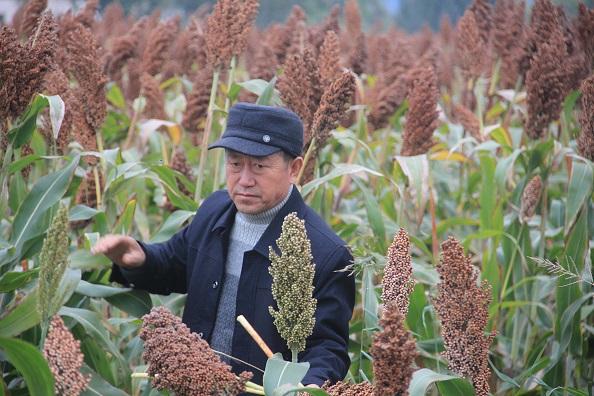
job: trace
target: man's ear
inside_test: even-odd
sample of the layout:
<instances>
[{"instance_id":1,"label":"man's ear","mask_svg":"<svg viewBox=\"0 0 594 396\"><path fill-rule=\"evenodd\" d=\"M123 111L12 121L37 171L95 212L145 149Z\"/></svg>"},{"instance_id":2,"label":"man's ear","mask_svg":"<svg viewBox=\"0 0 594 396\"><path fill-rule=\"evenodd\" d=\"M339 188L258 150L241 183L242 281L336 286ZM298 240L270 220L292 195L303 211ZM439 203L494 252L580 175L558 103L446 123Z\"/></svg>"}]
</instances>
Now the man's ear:
<instances>
[{"instance_id":1,"label":"man's ear","mask_svg":"<svg viewBox=\"0 0 594 396\"><path fill-rule=\"evenodd\" d=\"M303 161L304 163L303 157L295 157L290 163L289 168L290 166L290 171L291 183L295 184L297 181L298 176L300 171L303 166Z\"/></svg>"}]
</instances>

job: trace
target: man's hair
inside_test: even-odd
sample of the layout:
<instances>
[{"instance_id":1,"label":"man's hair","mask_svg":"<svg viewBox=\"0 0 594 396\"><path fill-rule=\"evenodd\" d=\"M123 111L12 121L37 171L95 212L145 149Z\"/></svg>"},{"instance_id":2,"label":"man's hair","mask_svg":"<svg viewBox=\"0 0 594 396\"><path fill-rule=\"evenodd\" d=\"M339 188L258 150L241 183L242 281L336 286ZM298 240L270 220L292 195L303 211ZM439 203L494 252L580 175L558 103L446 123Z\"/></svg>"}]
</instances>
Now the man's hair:
<instances>
[{"instance_id":1,"label":"man's hair","mask_svg":"<svg viewBox=\"0 0 594 396\"><path fill-rule=\"evenodd\" d=\"M289 163L297 157L283 150L281 150L281 152L283 159L287 164Z\"/></svg>"}]
</instances>

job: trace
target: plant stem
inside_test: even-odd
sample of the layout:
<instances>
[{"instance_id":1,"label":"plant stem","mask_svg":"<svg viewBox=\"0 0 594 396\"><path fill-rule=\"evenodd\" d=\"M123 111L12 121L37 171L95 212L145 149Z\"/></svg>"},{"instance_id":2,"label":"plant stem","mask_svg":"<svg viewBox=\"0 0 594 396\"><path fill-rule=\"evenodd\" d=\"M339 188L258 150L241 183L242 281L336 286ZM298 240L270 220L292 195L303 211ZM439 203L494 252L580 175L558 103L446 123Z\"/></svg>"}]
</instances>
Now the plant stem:
<instances>
[{"instance_id":1,"label":"plant stem","mask_svg":"<svg viewBox=\"0 0 594 396\"><path fill-rule=\"evenodd\" d=\"M264 390L264 387L258 384L254 383L250 381L247 381L246 384L246 386L250 386L248 387L259 390Z\"/></svg>"},{"instance_id":2,"label":"plant stem","mask_svg":"<svg viewBox=\"0 0 594 396\"><path fill-rule=\"evenodd\" d=\"M297 179L297 185L300 185L302 180L303 174L305 170L307 163L309 162L312 155L315 150L316 140L315 135L311 140L307 151L304 158L303 165L300 171L299 172Z\"/></svg>"},{"instance_id":3,"label":"plant stem","mask_svg":"<svg viewBox=\"0 0 594 396\"><path fill-rule=\"evenodd\" d=\"M225 98L225 105L224 109L226 114L228 114L231 103L229 96L229 91L234 81L235 77L237 62L236 56L233 56L231 60L227 83L227 94ZM215 156L215 168L213 186L213 190L217 190L220 183L221 172L221 168L220 164L222 155L222 150L217 150ZM226 123L226 119L224 119L222 123Z\"/></svg>"},{"instance_id":4,"label":"plant stem","mask_svg":"<svg viewBox=\"0 0 594 396\"><path fill-rule=\"evenodd\" d=\"M220 71L217 67L213 72L213 79L210 96L205 130L203 136L201 147L200 157L197 178L194 200L198 202L201 196L205 165L207 154L208 144L212 127L214 107L215 103L220 73Z\"/></svg>"},{"instance_id":5,"label":"plant stem","mask_svg":"<svg viewBox=\"0 0 594 396\"><path fill-rule=\"evenodd\" d=\"M545 245L545 239L546 225L548 214L548 207L547 203L548 195L548 191L546 182L546 178L543 182L543 187L541 203L541 209L542 207L541 213L540 236L539 250L538 257L544 257Z\"/></svg>"},{"instance_id":6,"label":"plant stem","mask_svg":"<svg viewBox=\"0 0 594 396\"><path fill-rule=\"evenodd\" d=\"M12 149L12 144L8 142L4 156L4 157L0 171L0 213L7 213L8 197L9 197L8 190L8 178L7 169L12 159L13 150Z\"/></svg>"},{"instance_id":7,"label":"plant stem","mask_svg":"<svg viewBox=\"0 0 594 396\"><path fill-rule=\"evenodd\" d=\"M135 107L133 110L133 114L129 127L126 140L125 141L123 147L124 150L129 148L132 142L134 131L135 126L138 120L139 112Z\"/></svg>"},{"instance_id":8,"label":"plant stem","mask_svg":"<svg viewBox=\"0 0 594 396\"><path fill-rule=\"evenodd\" d=\"M103 138L102 137L101 132L97 132L96 134L97 148L99 153L103 154L104 148ZM102 155L100 158L100 163L102 168L103 174L107 174L107 165L104 157Z\"/></svg>"},{"instance_id":9,"label":"plant stem","mask_svg":"<svg viewBox=\"0 0 594 396\"><path fill-rule=\"evenodd\" d=\"M291 349L292 358L292 362L298 363L298 350L296 349Z\"/></svg>"},{"instance_id":10,"label":"plant stem","mask_svg":"<svg viewBox=\"0 0 594 396\"><path fill-rule=\"evenodd\" d=\"M169 161L166 144L165 138L164 138L162 133L159 133L159 137L160 141L162 156L163 160L163 164L164 166L168 166L169 165Z\"/></svg>"},{"instance_id":11,"label":"plant stem","mask_svg":"<svg viewBox=\"0 0 594 396\"><path fill-rule=\"evenodd\" d=\"M97 167L98 166L93 166L93 171L95 183L95 189L97 202L96 205L98 209L101 208L102 202L101 190L101 186L99 174Z\"/></svg>"},{"instance_id":12,"label":"plant stem","mask_svg":"<svg viewBox=\"0 0 594 396\"><path fill-rule=\"evenodd\" d=\"M244 390L245 390L246 393L254 394L259 395L265 395L265 394L264 390L261 390L246 386Z\"/></svg>"},{"instance_id":13,"label":"plant stem","mask_svg":"<svg viewBox=\"0 0 594 396\"><path fill-rule=\"evenodd\" d=\"M432 246L433 260L434 264L437 264L439 259L439 243L437 237L436 214L435 199L434 201L433 187L431 181L430 177L429 192L429 200L431 220L432 242Z\"/></svg>"}]
</instances>

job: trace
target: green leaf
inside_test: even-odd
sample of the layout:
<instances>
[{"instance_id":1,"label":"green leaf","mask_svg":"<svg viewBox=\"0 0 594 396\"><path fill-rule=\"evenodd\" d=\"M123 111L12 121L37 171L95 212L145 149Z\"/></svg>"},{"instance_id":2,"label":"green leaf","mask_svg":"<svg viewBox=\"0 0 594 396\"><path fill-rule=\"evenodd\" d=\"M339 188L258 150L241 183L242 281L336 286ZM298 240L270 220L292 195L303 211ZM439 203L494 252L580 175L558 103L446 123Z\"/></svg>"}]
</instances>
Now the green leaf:
<instances>
[{"instance_id":1,"label":"green leaf","mask_svg":"<svg viewBox=\"0 0 594 396\"><path fill-rule=\"evenodd\" d=\"M381 253L386 252L386 235L383 217L379 209L379 204L374 196L365 186L362 182L357 179L353 179L353 180L363 194L367 215L368 222L373 232L375 239L378 243L378 248Z\"/></svg>"},{"instance_id":2,"label":"green leaf","mask_svg":"<svg viewBox=\"0 0 594 396\"><path fill-rule=\"evenodd\" d=\"M366 329L374 329L378 327L378 300L373 280L374 276L373 269L370 265L364 267L363 271L362 288L364 323Z\"/></svg>"},{"instance_id":3,"label":"green leaf","mask_svg":"<svg viewBox=\"0 0 594 396\"><path fill-rule=\"evenodd\" d=\"M262 93L259 97L256 103L260 105L271 105L275 91L275 86L277 79L276 75L270 81Z\"/></svg>"},{"instance_id":4,"label":"green leaf","mask_svg":"<svg viewBox=\"0 0 594 396\"><path fill-rule=\"evenodd\" d=\"M87 387L79 396L128 396L128 394L117 388L112 385L85 364L81 369L82 374L91 375L91 379Z\"/></svg>"},{"instance_id":5,"label":"green leaf","mask_svg":"<svg viewBox=\"0 0 594 396\"><path fill-rule=\"evenodd\" d=\"M111 341L106 326L101 321L101 316L97 313L89 310L64 306L59 310L59 315L70 317L83 326L88 335L96 339L97 342L101 345L123 364L124 360L117 346Z\"/></svg>"},{"instance_id":6,"label":"green leaf","mask_svg":"<svg viewBox=\"0 0 594 396\"><path fill-rule=\"evenodd\" d=\"M8 174L12 174L22 170L23 169L32 163L42 158L40 155L35 154L31 154L21 158L15 161L9 165L7 172Z\"/></svg>"},{"instance_id":7,"label":"green leaf","mask_svg":"<svg viewBox=\"0 0 594 396\"><path fill-rule=\"evenodd\" d=\"M11 143L14 149L16 149L22 146L28 142L36 128L36 123L39 112L49 105L47 98L38 94L34 98L22 115L21 114L14 126L8 133L9 142Z\"/></svg>"},{"instance_id":8,"label":"green leaf","mask_svg":"<svg viewBox=\"0 0 594 396\"><path fill-rule=\"evenodd\" d=\"M74 221L87 220L93 218L99 211L96 209L80 204L82 205L77 205L71 209L70 208L68 220L70 221Z\"/></svg>"},{"instance_id":9,"label":"green leaf","mask_svg":"<svg viewBox=\"0 0 594 396\"><path fill-rule=\"evenodd\" d=\"M471 385L462 385L461 381L465 381L464 379L455 376L438 373L426 368L422 368L414 372L409 387L409 396L425 396L426 393L431 384L439 382L452 381L456 381L454 384L445 388L446 392L441 394L464 396L467 395L474 396L474 391ZM461 393L448 393L454 389Z\"/></svg>"},{"instance_id":10,"label":"green leaf","mask_svg":"<svg viewBox=\"0 0 594 396\"><path fill-rule=\"evenodd\" d=\"M416 201L415 205L418 211L419 210L424 207L429 195L429 162L426 155L413 156L397 156L395 157L400 167L407 178L410 186L415 191Z\"/></svg>"},{"instance_id":11,"label":"green leaf","mask_svg":"<svg viewBox=\"0 0 594 396\"><path fill-rule=\"evenodd\" d=\"M525 149L515 149L513 153L504 159L497 162L495 171L494 176L500 191L506 191L507 187L507 183L513 175L513 171L515 162L517 158ZM494 158L490 156L486 156L484 157L494 161Z\"/></svg>"},{"instance_id":12,"label":"green leaf","mask_svg":"<svg viewBox=\"0 0 594 396\"><path fill-rule=\"evenodd\" d=\"M84 280L81 280L78 284L75 291L76 293L96 298L101 298L110 297L115 295L124 293L128 292L132 290L131 288L127 288L111 287L109 286L91 283Z\"/></svg>"},{"instance_id":13,"label":"green leaf","mask_svg":"<svg viewBox=\"0 0 594 396\"><path fill-rule=\"evenodd\" d=\"M439 381L435 383L441 395L446 396L462 396L466 395L470 396L474 396L475 392L472 384L468 380L461 378L458 378L450 380L444 381Z\"/></svg>"},{"instance_id":14,"label":"green leaf","mask_svg":"<svg viewBox=\"0 0 594 396\"><path fill-rule=\"evenodd\" d=\"M114 106L120 109L126 109L126 104L124 96L121 90L117 84L113 83L108 90L106 95L106 99Z\"/></svg>"},{"instance_id":15,"label":"green leaf","mask_svg":"<svg viewBox=\"0 0 594 396\"><path fill-rule=\"evenodd\" d=\"M16 307L0 320L0 337L14 337L31 328L39 323L41 319L37 309L37 289L36 289L25 296L21 302Z\"/></svg>"},{"instance_id":16,"label":"green leaf","mask_svg":"<svg viewBox=\"0 0 594 396\"><path fill-rule=\"evenodd\" d=\"M130 235L132 228L136 206L137 201L135 195L127 202L125 207L123 211L113 228L116 234Z\"/></svg>"},{"instance_id":17,"label":"green leaf","mask_svg":"<svg viewBox=\"0 0 594 396\"><path fill-rule=\"evenodd\" d=\"M273 395L275 389L276 389L283 385L289 384L297 386L304 377L309 369L309 363L307 362L298 363L285 361L280 353L276 353L272 357L268 359L265 368L263 379L263 384L266 395Z\"/></svg>"},{"instance_id":18,"label":"green leaf","mask_svg":"<svg viewBox=\"0 0 594 396\"><path fill-rule=\"evenodd\" d=\"M84 271L90 271L96 269L106 269L111 267L111 262L106 256L102 255L93 255L87 250L77 250L70 254L69 259L71 269L72 268L80 269Z\"/></svg>"},{"instance_id":19,"label":"green leaf","mask_svg":"<svg viewBox=\"0 0 594 396\"><path fill-rule=\"evenodd\" d=\"M497 188L495 184L495 180L494 175L496 171L496 160L483 152L480 156L481 176L480 205L480 230L493 229L493 214L495 210L497 198Z\"/></svg>"},{"instance_id":20,"label":"green leaf","mask_svg":"<svg viewBox=\"0 0 594 396\"><path fill-rule=\"evenodd\" d=\"M383 176L382 174L363 166L354 164L336 164L334 168L324 176L313 180L303 186L301 190L301 194L305 197L318 187L323 184L335 178L345 175L353 175L360 172L365 172L377 176Z\"/></svg>"},{"instance_id":21,"label":"green leaf","mask_svg":"<svg viewBox=\"0 0 594 396\"><path fill-rule=\"evenodd\" d=\"M152 307L150 296L147 292L140 290L133 290L128 292L114 295L106 298L107 301L123 311L134 316L139 318L148 313Z\"/></svg>"},{"instance_id":22,"label":"green leaf","mask_svg":"<svg viewBox=\"0 0 594 396\"><path fill-rule=\"evenodd\" d=\"M52 129L52 134L55 141L57 141L64 116L65 112L65 105L63 101L60 96L56 95L53 96L39 95L47 99L49 106L50 121Z\"/></svg>"},{"instance_id":23,"label":"green leaf","mask_svg":"<svg viewBox=\"0 0 594 396\"><path fill-rule=\"evenodd\" d=\"M24 378L28 390L28 394L32 396L45 396L54 394L54 379L48 366L47 362L35 346L21 340L8 338L0 337L0 348L8 360Z\"/></svg>"},{"instance_id":24,"label":"green leaf","mask_svg":"<svg viewBox=\"0 0 594 396\"><path fill-rule=\"evenodd\" d=\"M19 208L14 218L12 235L10 241L14 247L14 251L8 254L4 259L0 259L0 266L4 265L5 263L19 258L23 247L26 242L44 233L46 229L39 229L39 224L41 219L48 209L58 202L63 196L69 185L75 169L79 162L80 157L76 156L67 167L61 170L43 177L38 180Z\"/></svg>"},{"instance_id":25,"label":"green leaf","mask_svg":"<svg viewBox=\"0 0 594 396\"><path fill-rule=\"evenodd\" d=\"M269 82L261 79L254 79L246 81L237 83L243 88L252 93L260 97L264 96L266 91L269 87L272 82L273 81ZM275 90L273 85L271 97L269 104L273 106L282 106L282 101L280 98L280 94Z\"/></svg>"},{"instance_id":26,"label":"green leaf","mask_svg":"<svg viewBox=\"0 0 594 396\"><path fill-rule=\"evenodd\" d=\"M563 351L568 347L571 341L573 334L572 326L575 322L576 316L584 303L588 302L593 296L594 298L594 293L590 293L581 297L572 303L563 313L561 317L560 342L560 350Z\"/></svg>"},{"instance_id":27,"label":"green leaf","mask_svg":"<svg viewBox=\"0 0 594 396\"><path fill-rule=\"evenodd\" d=\"M316 396L328 396L328 393L322 389L318 388L298 387L288 384L279 387L274 390L273 396L286 396L296 394L298 394L293 392L301 392Z\"/></svg>"},{"instance_id":28,"label":"green leaf","mask_svg":"<svg viewBox=\"0 0 594 396\"><path fill-rule=\"evenodd\" d=\"M196 213L191 211L177 210L170 215L157 232L151 239L149 242L154 243L162 242L167 240L177 232L188 219L192 217Z\"/></svg>"},{"instance_id":29,"label":"green leaf","mask_svg":"<svg viewBox=\"0 0 594 396\"><path fill-rule=\"evenodd\" d=\"M39 268L37 268L24 272L9 272L3 275L0 279L0 293L6 293L11 292L27 284L38 276Z\"/></svg>"},{"instance_id":30,"label":"green leaf","mask_svg":"<svg viewBox=\"0 0 594 396\"><path fill-rule=\"evenodd\" d=\"M435 267L425 264L418 263L412 262L413 272L413 278L418 282L433 286L437 285L439 281L439 275Z\"/></svg>"},{"instance_id":31,"label":"green leaf","mask_svg":"<svg viewBox=\"0 0 594 396\"><path fill-rule=\"evenodd\" d=\"M179 188L176 179L176 173L170 168L163 166L154 166L150 168L157 176L156 180L161 182L166 192L168 198L173 205L184 210L192 211L196 211L198 207L197 203L191 198L182 193Z\"/></svg>"},{"instance_id":32,"label":"green leaf","mask_svg":"<svg viewBox=\"0 0 594 396\"><path fill-rule=\"evenodd\" d=\"M64 274L57 291L55 296L53 300L56 305L52 308L51 312L57 312L70 298L76 289L78 284L81 280L81 269L76 269L68 268Z\"/></svg>"},{"instance_id":33,"label":"green leaf","mask_svg":"<svg viewBox=\"0 0 594 396\"><path fill-rule=\"evenodd\" d=\"M578 214L584 203L588 201L592 193L594 178L592 167L589 163L574 159L571 176L569 182L567 197L566 213L565 218L565 236L568 235L576 221Z\"/></svg>"},{"instance_id":34,"label":"green leaf","mask_svg":"<svg viewBox=\"0 0 594 396\"><path fill-rule=\"evenodd\" d=\"M564 269L572 273L581 274L585 266L586 257L589 253L588 219L589 215L588 205L584 205L578 214L575 222L569 232L565 242L565 249L563 254L560 258L559 263ZM578 300L582 294L581 286L576 284L574 280L559 276L556 293L556 312L557 314L555 327L557 339L560 343L564 341L560 337L563 333L558 330L564 327L570 325L572 333L570 344L570 349L572 353L579 353L582 341L580 335L581 331L578 317L574 317L569 323L564 321L564 315L574 301ZM571 195L567 198L571 201Z\"/></svg>"}]
</instances>

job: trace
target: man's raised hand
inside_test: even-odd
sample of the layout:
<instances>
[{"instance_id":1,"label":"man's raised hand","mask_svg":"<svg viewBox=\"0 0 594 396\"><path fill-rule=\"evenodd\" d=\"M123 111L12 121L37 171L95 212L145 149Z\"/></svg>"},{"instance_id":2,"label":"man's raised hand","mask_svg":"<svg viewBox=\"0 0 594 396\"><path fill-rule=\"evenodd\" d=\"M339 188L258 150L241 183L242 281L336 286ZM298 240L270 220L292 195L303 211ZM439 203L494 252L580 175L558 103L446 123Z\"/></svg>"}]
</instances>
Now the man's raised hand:
<instances>
[{"instance_id":1,"label":"man's raised hand","mask_svg":"<svg viewBox=\"0 0 594 396\"><path fill-rule=\"evenodd\" d=\"M116 264L124 268L131 269L139 267L143 265L146 259L146 255L141 247L135 239L128 236L120 235L107 235L99 240L91 250L92 255L103 254Z\"/></svg>"}]
</instances>

